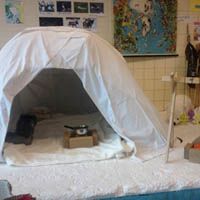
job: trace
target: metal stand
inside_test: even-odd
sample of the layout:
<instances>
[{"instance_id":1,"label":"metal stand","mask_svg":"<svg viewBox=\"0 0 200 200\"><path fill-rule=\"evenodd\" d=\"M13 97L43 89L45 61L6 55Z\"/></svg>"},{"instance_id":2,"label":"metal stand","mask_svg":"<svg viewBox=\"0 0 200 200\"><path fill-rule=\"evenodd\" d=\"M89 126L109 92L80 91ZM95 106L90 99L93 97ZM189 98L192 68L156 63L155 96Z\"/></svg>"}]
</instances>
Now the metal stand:
<instances>
[{"instance_id":1,"label":"metal stand","mask_svg":"<svg viewBox=\"0 0 200 200\"><path fill-rule=\"evenodd\" d=\"M174 112L176 96L176 90L177 82L175 81L175 77L174 73L171 73L170 78L171 78L172 86L172 96L170 112L170 116L168 129L168 133L167 144L166 157L165 162L168 162L169 155L169 151L170 147L173 147L174 145L174 123L173 125L174 119Z\"/></svg>"},{"instance_id":2,"label":"metal stand","mask_svg":"<svg viewBox=\"0 0 200 200\"><path fill-rule=\"evenodd\" d=\"M196 77L179 77L178 78L177 73L171 73L170 76L164 76L162 77L162 81L172 82L172 96L171 105L170 114L168 130L167 144L166 155L165 162L167 163L169 159L169 149L174 146L174 123L173 125L174 117L174 113L176 97L176 89L177 83L192 84L200 84L200 78Z\"/></svg>"}]
</instances>

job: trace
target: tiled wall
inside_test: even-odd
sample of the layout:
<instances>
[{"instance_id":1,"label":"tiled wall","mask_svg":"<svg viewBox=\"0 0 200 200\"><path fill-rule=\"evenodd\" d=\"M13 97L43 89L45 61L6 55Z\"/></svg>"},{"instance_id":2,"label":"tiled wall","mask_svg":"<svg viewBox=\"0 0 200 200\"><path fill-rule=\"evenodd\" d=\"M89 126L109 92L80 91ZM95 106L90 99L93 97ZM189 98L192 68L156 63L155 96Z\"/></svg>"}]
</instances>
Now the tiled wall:
<instances>
[{"instance_id":1,"label":"tiled wall","mask_svg":"<svg viewBox=\"0 0 200 200\"><path fill-rule=\"evenodd\" d=\"M134 77L142 88L147 97L154 103L159 110L164 110L170 99L171 95L171 84L167 82L168 83L161 81L163 75L168 75L172 72L178 72L179 75L184 75L185 73L185 65L186 65L184 56L180 56L178 57L148 57L142 58L144 57L127 58L128 65L132 72ZM177 93L183 93L184 91L184 85L182 84L178 84Z\"/></svg>"},{"instance_id":2,"label":"tiled wall","mask_svg":"<svg viewBox=\"0 0 200 200\"><path fill-rule=\"evenodd\" d=\"M136 79L146 95L156 106L160 110L164 110L170 99L171 95L171 84L161 81L163 75L168 75L172 72L176 72L180 75L185 75L186 71L186 67L187 65L185 57L185 49L187 42L187 24L189 24L189 28L192 40L193 22L199 20L200 13L195 12L193 13L189 11L189 0L178 0L177 27L177 51L178 57L136 57L126 58L126 59L135 79ZM181 94L185 93L187 94L189 93L187 85L182 84L178 84L177 93ZM181 19L180 16L185 16ZM184 18L187 20L180 20ZM194 41L191 42L194 44Z\"/></svg>"},{"instance_id":3,"label":"tiled wall","mask_svg":"<svg viewBox=\"0 0 200 200\"><path fill-rule=\"evenodd\" d=\"M156 106L159 110L163 110L170 99L170 84L162 82L161 79L163 75L167 75L171 72L178 72L179 75L184 75L186 67L185 55L186 39L187 38L186 27L188 22L190 25L190 31L192 34L192 27L193 21L198 21L199 19L200 13L189 13L189 0L178 0L178 16L182 16L191 17L187 20L183 21L178 20L177 25L177 57L136 57L126 58L127 61L133 75L139 84L142 88L144 92L149 98ZM5 23L4 14L4 1L0 0L0 47L9 39L15 34L20 31L27 27L34 26L38 26L38 14L37 0L24 0L25 14L25 21L23 25L9 25ZM105 4L105 16L99 17L98 20L98 29L97 34L98 34L112 43L112 4L112 0L104 0ZM185 88L183 84L178 84L178 93L184 93Z\"/></svg>"}]
</instances>

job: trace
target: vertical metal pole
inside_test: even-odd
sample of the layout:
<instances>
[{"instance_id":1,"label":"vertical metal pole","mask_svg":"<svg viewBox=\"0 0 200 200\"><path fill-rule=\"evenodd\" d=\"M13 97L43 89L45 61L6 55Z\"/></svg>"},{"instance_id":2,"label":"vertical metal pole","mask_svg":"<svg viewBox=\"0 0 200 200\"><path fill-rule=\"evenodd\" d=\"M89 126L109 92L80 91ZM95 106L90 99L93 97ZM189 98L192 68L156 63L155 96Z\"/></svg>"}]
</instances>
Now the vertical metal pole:
<instances>
[{"instance_id":1,"label":"vertical metal pole","mask_svg":"<svg viewBox=\"0 0 200 200\"><path fill-rule=\"evenodd\" d=\"M174 77L174 74L169 75L171 76L172 86L172 99L171 101L170 116L168 130L167 146L166 157L165 162L167 163L169 158L169 154L170 144L172 144L172 140L174 140L173 125L174 127L174 110L175 106L176 94L176 87L177 83Z\"/></svg>"}]
</instances>

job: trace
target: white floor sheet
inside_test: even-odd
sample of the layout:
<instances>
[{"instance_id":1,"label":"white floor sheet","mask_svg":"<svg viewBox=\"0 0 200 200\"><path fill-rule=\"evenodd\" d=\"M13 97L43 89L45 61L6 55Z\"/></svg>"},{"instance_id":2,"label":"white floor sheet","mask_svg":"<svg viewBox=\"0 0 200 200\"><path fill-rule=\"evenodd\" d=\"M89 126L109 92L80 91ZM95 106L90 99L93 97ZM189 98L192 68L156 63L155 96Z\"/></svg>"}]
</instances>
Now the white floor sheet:
<instances>
[{"instance_id":1,"label":"white floor sheet","mask_svg":"<svg viewBox=\"0 0 200 200\"><path fill-rule=\"evenodd\" d=\"M117 157L123 157L134 149L126 144L120 138L113 130L98 112L93 114L83 115L74 115L68 116L61 114L56 114L50 119L39 122L36 127L35 130L33 143L30 145L25 145L21 144L16 145L11 143L7 143L5 147L4 153L7 164L11 165L20 166L37 166L54 164L73 163L98 160L103 160L112 158ZM85 148L67 149L63 147L64 139L64 133L67 129L63 125L77 126L81 124L85 124L89 125L89 129L96 129L98 133L99 139L99 145L91 148Z\"/></svg>"},{"instance_id":2,"label":"white floor sheet","mask_svg":"<svg viewBox=\"0 0 200 200\"><path fill-rule=\"evenodd\" d=\"M193 141L196 137L200 136L200 125L195 125L189 124L187 125L180 125L175 127L175 134L183 139L183 143L181 145L177 139L175 142L175 147L170 152L169 163L164 164L165 154L160 155L150 160L142 162L137 162L130 158L105 160L101 161L88 161L80 163L65 164L33 167L14 167L6 165L0 165L0 179L7 179L12 185L14 194L29 193L41 200L79 199L94 199L100 196L121 196L131 194L151 193L152 192L166 191L179 190L189 188L200 188L200 164L191 163L183 158L183 148L186 143Z\"/></svg>"}]
</instances>

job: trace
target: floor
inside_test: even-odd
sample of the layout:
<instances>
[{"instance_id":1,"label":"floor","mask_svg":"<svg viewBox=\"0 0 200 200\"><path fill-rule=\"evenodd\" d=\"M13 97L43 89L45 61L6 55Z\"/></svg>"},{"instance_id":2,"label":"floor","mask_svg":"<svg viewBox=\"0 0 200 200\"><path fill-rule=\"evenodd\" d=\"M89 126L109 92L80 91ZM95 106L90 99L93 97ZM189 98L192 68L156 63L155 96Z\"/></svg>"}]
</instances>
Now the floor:
<instances>
[{"instance_id":1,"label":"floor","mask_svg":"<svg viewBox=\"0 0 200 200\"><path fill-rule=\"evenodd\" d=\"M175 140L175 148L170 151L169 163L165 164L165 154L159 155L150 160L142 162L137 162L133 159L129 158L123 159L113 159L101 161L94 161L70 164L51 165L47 166L33 167L13 167L2 164L0 167L0 179L7 179L12 184L13 194L29 193L41 200L80 199L88 199L100 197L121 196L132 194L142 194L156 192L180 190L188 188L200 188L200 169L199 164L192 163L187 160L183 159L183 147L189 140L190 142L198 136L200 132L200 126L189 124L188 125L175 126L175 133L183 139L183 143L180 144L179 140Z\"/></svg>"}]
</instances>

